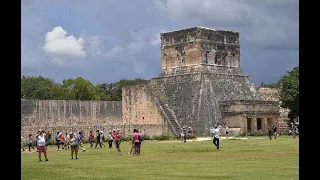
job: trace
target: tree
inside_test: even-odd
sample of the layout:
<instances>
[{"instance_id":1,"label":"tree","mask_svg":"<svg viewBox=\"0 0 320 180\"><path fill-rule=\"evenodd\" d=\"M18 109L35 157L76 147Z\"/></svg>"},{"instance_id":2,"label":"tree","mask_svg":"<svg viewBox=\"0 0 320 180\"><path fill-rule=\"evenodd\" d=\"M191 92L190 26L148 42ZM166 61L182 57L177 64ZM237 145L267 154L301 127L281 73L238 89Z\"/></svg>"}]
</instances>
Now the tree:
<instances>
[{"instance_id":1,"label":"tree","mask_svg":"<svg viewBox=\"0 0 320 180\"><path fill-rule=\"evenodd\" d=\"M38 99L47 100L60 99L61 92L60 85L53 80L48 78L45 78L41 76L35 77L30 77L22 76L21 81L21 98L24 99Z\"/></svg>"},{"instance_id":2,"label":"tree","mask_svg":"<svg viewBox=\"0 0 320 180\"><path fill-rule=\"evenodd\" d=\"M290 110L288 117L291 121L291 123L294 119L299 117L299 66L298 66L287 72L287 74L282 77L281 78L278 82L280 87L280 95L281 107L286 108Z\"/></svg>"},{"instance_id":3,"label":"tree","mask_svg":"<svg viewBox=\"0 0 320 180\"><path fill-rule=\"evenodd\" d=\"M74 79L71 78L63 81L62 87L65 94L64 100L90 100L94 99L95 91L93 84L89 81L82 78L83 77L79 77Z\"/></svg>"},{"instance_id":4,"label":"tree","mask_svg":"<svg viewBox=\"0 0 320 180\"><path fill-rule=\"evenodd\" d=\"M108 84L109 83L98 84L95 86L89 81L81 77L73 79L72 78L63 80L62 84L56 83L54 80L40 76L36 77L28 77L22 76L21 81L21 98L24 99L54 100L89 100L112 101L118 101L122 100L122 88L129 85L133 85L144 84L150 81L142 79L128 80L122 79L117 82Z\"/></svg>"}]
</instances>

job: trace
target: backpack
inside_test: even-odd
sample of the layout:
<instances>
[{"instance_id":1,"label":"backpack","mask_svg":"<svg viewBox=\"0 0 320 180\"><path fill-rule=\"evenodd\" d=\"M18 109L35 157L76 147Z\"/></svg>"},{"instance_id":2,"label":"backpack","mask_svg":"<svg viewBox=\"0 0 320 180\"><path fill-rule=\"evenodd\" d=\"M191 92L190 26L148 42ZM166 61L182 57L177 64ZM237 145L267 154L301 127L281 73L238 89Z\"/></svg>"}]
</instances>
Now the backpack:
<instances>
[{"instance_id":1,"label":"backpack","mask_svg":"<svg viewBox=\"0 0 320 180\"><path fill-rule=\"evenodd\" d=\"M143 140L144 139L140 136L142 135L139 135L138 138L141 143Z\"/></svg>"}]
</instances>

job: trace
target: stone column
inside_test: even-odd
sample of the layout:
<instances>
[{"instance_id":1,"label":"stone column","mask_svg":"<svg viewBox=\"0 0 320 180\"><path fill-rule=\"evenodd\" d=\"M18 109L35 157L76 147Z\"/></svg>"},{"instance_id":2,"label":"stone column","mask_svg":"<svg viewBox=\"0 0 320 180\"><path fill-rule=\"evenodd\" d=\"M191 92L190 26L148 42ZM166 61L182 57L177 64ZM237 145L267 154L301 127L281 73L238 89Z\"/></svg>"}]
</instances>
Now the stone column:
<instances>
[{"instance_id":1,"label":"stone column","mask_svg":"<svg viewBox=\"0 0 320 180\"><path fill-rule=\"evenodd\" d=\"M257 118L252 118L251 121L251 132L257 132Z\"/></svg>"},{"instance_id":2,"label":"stone column","mask_svg":"<svg viewBox=\"0 0 320 180\"><path fill-rule=\"evenodd\" d=\"M267 119L265 116L263 119L262 117L262 130L263 132L267 132L267 128L268 124Z\"/></svg>"}]
</instances>

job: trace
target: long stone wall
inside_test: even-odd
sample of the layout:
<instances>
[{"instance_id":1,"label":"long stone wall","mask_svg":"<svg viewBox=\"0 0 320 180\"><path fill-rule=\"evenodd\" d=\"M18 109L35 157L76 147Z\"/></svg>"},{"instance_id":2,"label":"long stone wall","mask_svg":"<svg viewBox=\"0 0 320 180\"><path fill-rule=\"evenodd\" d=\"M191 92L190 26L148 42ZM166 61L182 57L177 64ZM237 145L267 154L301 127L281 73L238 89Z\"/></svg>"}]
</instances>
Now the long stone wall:
<instances>
[{"instance_id":1,"label":"long stone wall","mask_svg":"<svg viewBox=\"0 0 320 180\"><path fill-rule=\"evenodd\" d=\"M98 128L122 128L123 123L122 116L122 101L78 101L56 100L21 100L21 133L23 137L27 137L27 134L35 134L39 128L41 128L54 134L58 130L65 132L70 132L74 130L78 130L82 129L86 133L92 129L94 130Z\"/></svg>"}]
</instances>

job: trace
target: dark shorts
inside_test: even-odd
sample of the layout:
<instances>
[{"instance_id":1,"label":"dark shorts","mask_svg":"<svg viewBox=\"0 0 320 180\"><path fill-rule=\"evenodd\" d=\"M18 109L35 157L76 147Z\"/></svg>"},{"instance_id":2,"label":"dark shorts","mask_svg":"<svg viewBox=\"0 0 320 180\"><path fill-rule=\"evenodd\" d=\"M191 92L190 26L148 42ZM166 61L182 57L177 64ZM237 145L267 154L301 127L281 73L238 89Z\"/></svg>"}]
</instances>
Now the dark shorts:
<instances>
[{"instance_id":1,"label":"dark shorts","mask_svg":"<svg viewBox=\"0 0 320 180\"><path fill-rule=\"evenodd\" d=\"M117 149L118 148L120 147L120 141L115 141L115 145Z\"/></svg>"},{"instance_id":2,"label":"dark shorts","mask_svg":"<svg viewBox=\"0 0 320 180\"><path fill-rule=\"evenodd\" d=\"M227 136L229 134L227 130L226 132Z\"/></svg>"},{"instance_id":3,"label":"dark shorts","mask_svg":"<svg viewBox=\"0 0 320 180\"><path fill-rule=\"evenodd\" d=\"M140 147L140 142L136 142L134 143L135 147Z\"/></svg>"},{"instance_id":4,"label":"dark shorts","mask_svg":"<svg viewBox=\"0 0 320 180\"><path fill-rule=\"evenodd\" d=\"M60 140L56 140L57 145L60 145Z\"/></svg>"},{"instance_id":5,"label":"dark shorts","mask_svg":"<svg viewBox=\"0 0 320 180\"><path fill-rule=\"evenodd\" d=\"M71 146L71 150L78 150L79 149L79 145L74 145L76 146Z\"/></svg>"}]
</instances>

